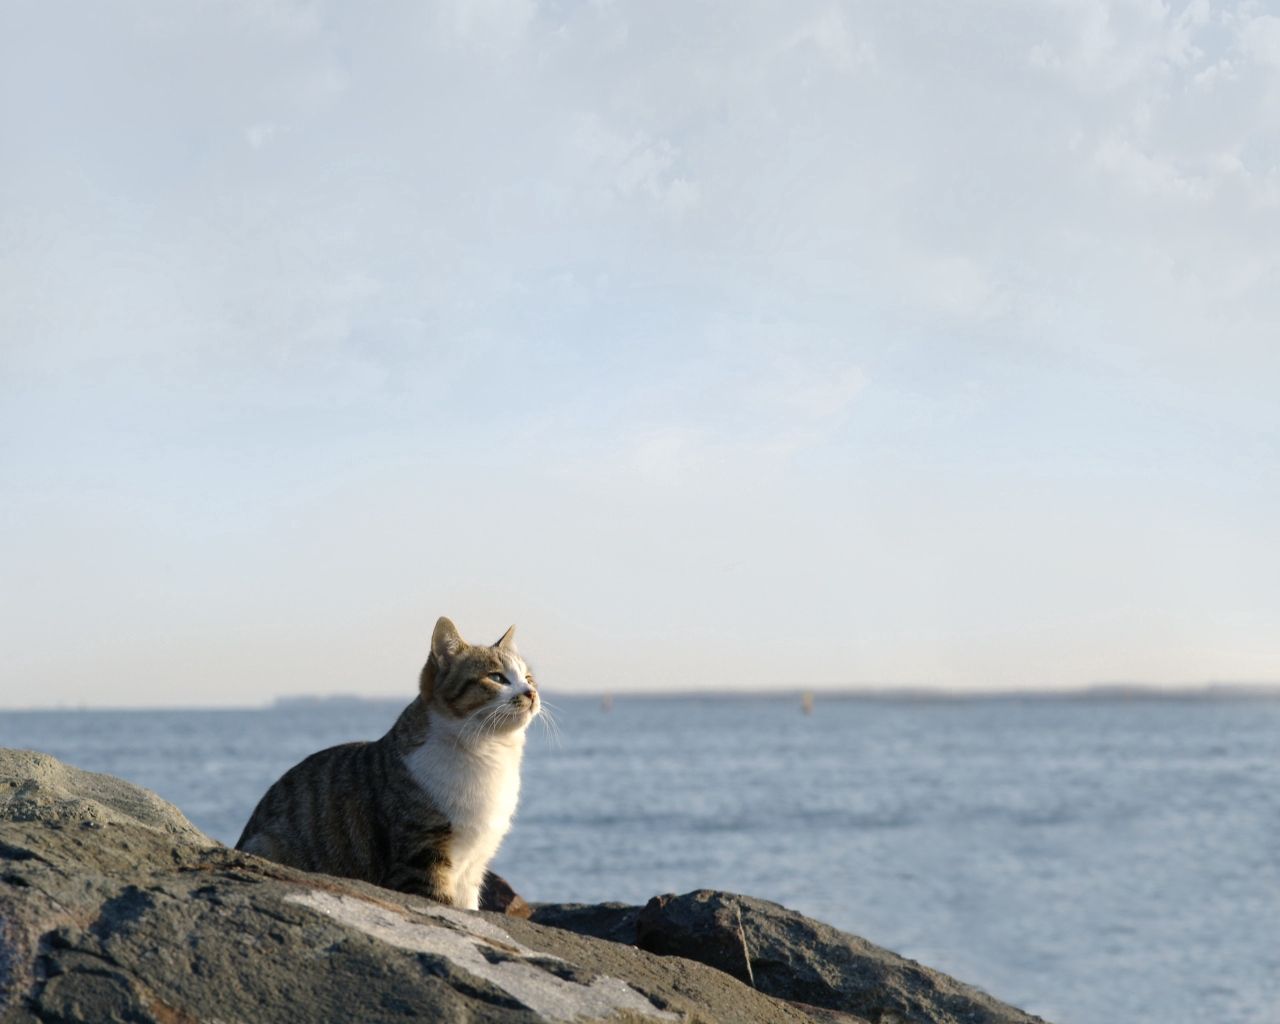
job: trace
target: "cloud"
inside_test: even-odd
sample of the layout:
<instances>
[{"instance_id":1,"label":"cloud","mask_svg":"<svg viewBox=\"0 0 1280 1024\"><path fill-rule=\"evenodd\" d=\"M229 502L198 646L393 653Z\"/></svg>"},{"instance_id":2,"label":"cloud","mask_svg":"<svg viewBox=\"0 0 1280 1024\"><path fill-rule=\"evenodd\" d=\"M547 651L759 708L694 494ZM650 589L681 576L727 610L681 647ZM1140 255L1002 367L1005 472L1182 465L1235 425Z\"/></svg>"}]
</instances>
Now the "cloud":
<instances>
[{"instance_id":1,"label":"cloud","mask_svg":"<svg viewBox=\"0 0 1280 1024\"><path fill-rule=\"evenodd\" d=\"M1270 15L1257 15L1252 17L1246 16L1238 20L1237 44L1240 50L1251 59L1272 68L1280 68L1280 16Z\"/></svg>"},{"instance_id":2,"label":"cloud","mask_svg":"<svg viewBox=\"0 0 1280 1024\"><path fill-rule=\"evenodd\" d=\"M1198 71L1193 75L1192 82L1193 86L1208 91L1213 89L1221 83L1234 81L1237 77L1237 73L1234 63L1230 60L1224 58Z\"/></svg>"},{"instance_id":3,"label":"cloud","mask_svg":"<svg viewBox=\"0 0 1280 1024\"><path fill-rule=\"evenodd\" d=\"M999 314L1004 307L999 288L988 273L974 259L964 256L927 255L921 254L916 257L919 295L930 306L943 314L960 320L985 319Z\"/></svg>"},{"instance_id":4,"label":"cloud","mask_svg":"<svg viewBox=\"0 0 1280 1024\"><path fill-rule=\"evenodd\" d=\"M811 48L837 69L848 72L860 66L875 64L875 50L867 40L858 38L848 25L842 9L838 6L832 5L794 32L789 39L789 47L794 48Z\"/></svg>"},{"instance_id":5,"label":"cloud","mask_svg":"<svg viewBox=\"0 0 1280 1024\"><path fill-rule=\"evenodd\" d=\"M1134 87L1145 87L1172 72L1195 64L1204 54L1197 44L1197 33L1210 23L1211 9L1207 0L1195 0L1178 10L1158 0L1084 0L1056 5L1055 42L1039 41L1028 50L1028 60L1035 67L1062 75L1083 92L1115 92Z\"/></svg>"},{"instance_id":6,"label":"cloud","mask_svg":"<svg viewBox=\"0 0 1280 1024\"><path fill-rule=\"evenodd\" d=\"M680 150L669 139L652 137L640 130L625 134L606 124L598 115L588 115L579 119L573 138L573 146L580 161L584 187L626 201L637 197L646 199L678 216L688 212L699 203L699 186L680 173L682 164Z\"/></svg>"},{"instance_id":7,"label":"cloud","mask_svg":"<svg viewBox=\"0 0 1280 1024\"><path fill-rule=\"evenodd\" d=\"M1170 160L1164 160L1142 151L1133 141L1110 137L1099 144L1095 153L1095 160L1099 168L1116 177L1136 194L1145 198L1167 198L1193 200L1205 200L1212 196L1212 187L1206 180L1183 174Z\"/></svg>"},{"instance_id":8,"label":"cloud","mask_svg":"<svg viewBox=\"0 0 1280 1024\"><path fill-rule=\"evenodd\" d=\"M246 140L253 149L260 149L269 144L279 131L276 125L269 123L259 123L249 126L245 131Z\"/></svg>"},{"instance_id":9,"label":"cloud","mask_svg":"<svg viewBox=\"0 0 1280 1024\"><path fill-rule=\"evenodd\" d=\"M521 44L538 11L538 4L532 0L445 0L435 5L436 24L464 45L507 55Z\"/></svg>"}]
</instances>

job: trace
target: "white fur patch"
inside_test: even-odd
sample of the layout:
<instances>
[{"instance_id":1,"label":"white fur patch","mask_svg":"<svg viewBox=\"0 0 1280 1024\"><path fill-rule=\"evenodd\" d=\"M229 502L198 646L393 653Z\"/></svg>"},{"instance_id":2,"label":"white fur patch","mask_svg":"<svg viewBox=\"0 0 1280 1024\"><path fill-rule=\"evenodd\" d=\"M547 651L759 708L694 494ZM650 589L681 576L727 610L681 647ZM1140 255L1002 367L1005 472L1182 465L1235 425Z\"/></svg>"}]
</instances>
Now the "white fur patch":
<instances>
[{"instance_id":1,"label":"white fur patch","mask_svg":"<svg viewBox=\"0 0 1280 1024\"><path fill-rule=\"evenodd\" d=\"M525 727L502 733L468 738L464 727L435 715L427 741L404 757L405 764L414 780L427 793L438 810L449 820L452 834L449 843L450 875L454 906L474 910L479 908L479 891L487 867L509 829L518 802L520 782L520 765L525 739Z\"/></svg>"},{"instance_id":2,"label":"white fur patch","mask_svg":"<svg viewBox=\"0 0 1280 1024\"><path fill-rule=\"evenodd\" d=\"M504 674L514 694L524 694L532 692L532 687L526 682L526 678L530 673L527 665L515 652L499 651L503 666Z\"/></svg>"}]
</instances>

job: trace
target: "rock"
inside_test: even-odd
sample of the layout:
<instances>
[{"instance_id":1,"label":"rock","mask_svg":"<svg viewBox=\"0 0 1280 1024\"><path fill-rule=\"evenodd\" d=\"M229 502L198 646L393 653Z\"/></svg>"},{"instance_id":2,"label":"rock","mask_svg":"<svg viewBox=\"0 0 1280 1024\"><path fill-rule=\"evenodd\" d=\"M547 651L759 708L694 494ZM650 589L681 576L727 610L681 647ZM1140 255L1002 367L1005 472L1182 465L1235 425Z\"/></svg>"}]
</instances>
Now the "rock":
<instances>
[{"instance_id":1,"label":"rock","mask_svg":"<svg viewBox=\"0 0 1280 1024\"><path fill-rule=\"evenodd\" d=\"M599 938L631 945L636 944L637 922L643 908L614 902L598 904L537 904L532 907L531 919L537 923Z\"/></svg>"},{"instance_id":2,"label":"rock","mask_svg":"<svg viewBox=\"0 0 1280 1024\"><path fill-rule=\"evenodd\" d=\"M193 1024L200 1021L440 1021L444 1022L671 1021L705 1024L856 1024L905 1022L1020 1024L1034 1020L944 976L767 902L710 891L657 899L644 908L621 905L536 907L528 921L512 914L526 904L496 875L486 880L486 903L507 913L462 911L361 882L302 872L224 847L200 833L176 809L144 790L112 777L79 771L40 753L0 750L0 1024L130 1021L142 1024Z\"/></svg>"},{"instance_id":3,"label":"rock","mask_svg":"<svg viewBox=\"0 0 1280 1024\"><path fill-rule=\"evenodd\" d=\"M760 991L804 1007L813 1019L831 1021L864 1019L882 1024L1030 1024L1041 1021L974 988L875 945L767 901L728 893L701 890L681 896L657 896L642 908L615 904L587 907L572 904L535 906L532 920L616 941L631 942L650 952L693 959L719 969Z\"/></svg>"},{"instance_id":4,"label":"rock","mask_svg":"<svg viewBox=\"0 0 1280 1024\"><path fill-rule=\"evenodd\" d=\"M127 1021L154 1024L193 1024L198 1021L360 1021L525 1022L571 1020L740 1022L744 1024L797 1024L812 1018L707 966L494 913L462 911L355 881L301 872L226 848L202 835L172 806L121 780L76 770L40 753L0 750L0 1024Z\"/></svg>"},{"instance_id":5,"label":"rock","mask_svg":"<svg viewBox=\"0 0 1280 1024\"><path fill-rule=\"evenodd\" d=\"M178 810L149 791L108 775L85 771L66 765L50 756L31 751L18 751L0 748L0 821L38 821L58 827L79 826L87 828L98 828L111 823L142 824L165 833L190 840L209 842Z\"/></svg>"}]
</instances>

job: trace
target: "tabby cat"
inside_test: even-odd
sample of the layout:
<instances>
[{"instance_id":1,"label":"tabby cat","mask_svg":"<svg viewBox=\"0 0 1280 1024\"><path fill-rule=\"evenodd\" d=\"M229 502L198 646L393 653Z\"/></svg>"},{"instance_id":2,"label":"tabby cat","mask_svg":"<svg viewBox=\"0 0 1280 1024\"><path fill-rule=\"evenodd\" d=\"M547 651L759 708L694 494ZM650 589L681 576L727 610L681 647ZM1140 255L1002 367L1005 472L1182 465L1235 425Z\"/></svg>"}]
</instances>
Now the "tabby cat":
<instances>
[{"instance_id":1,"label":"tabby cat","mask_svg":"<svg viewBox=\"0 0 1280 1024\"><path fill-rule=\"evenodd\" d=\"M508 829L518 801L520 763L528 726L541 707L535 680L514 645L514 625L491 647L464 643L452 621L442 617L434 628L429 656L420 676L419 693L381 740L343 744L315 753L287 771L262 797L235 848L293 867L360 879L462 908L477 909L486 869Z\"/></svg>"}]
</instances>

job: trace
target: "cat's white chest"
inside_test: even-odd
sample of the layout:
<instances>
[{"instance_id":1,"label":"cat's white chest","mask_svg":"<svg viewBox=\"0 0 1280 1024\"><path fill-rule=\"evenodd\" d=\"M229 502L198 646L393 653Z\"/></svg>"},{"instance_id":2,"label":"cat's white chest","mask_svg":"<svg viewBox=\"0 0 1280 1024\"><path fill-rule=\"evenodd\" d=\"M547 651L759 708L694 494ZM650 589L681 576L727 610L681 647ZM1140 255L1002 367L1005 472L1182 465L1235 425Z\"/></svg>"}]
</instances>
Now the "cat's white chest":
<instances>
[{"instance_id":1,"label":"cat's white chest","mask_svg":"<svg viewBox=\"0 0 1280 1024\"><path fill-rule=\"evenodd\" d=\"M486 868L509 829L518 802L523 742L514 739L504 742L496 741L473 748L448 743L425 743L406 756L405 763L415 781L424 789L437 809L449 819L451 831L448 849L455 906L478 910L480 888Z\"/></svg>"}]
</instances>

